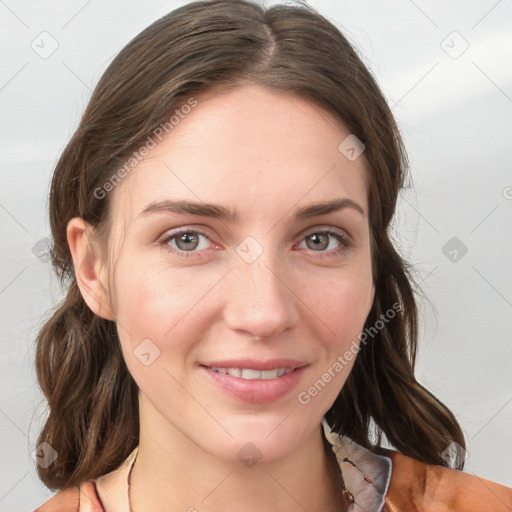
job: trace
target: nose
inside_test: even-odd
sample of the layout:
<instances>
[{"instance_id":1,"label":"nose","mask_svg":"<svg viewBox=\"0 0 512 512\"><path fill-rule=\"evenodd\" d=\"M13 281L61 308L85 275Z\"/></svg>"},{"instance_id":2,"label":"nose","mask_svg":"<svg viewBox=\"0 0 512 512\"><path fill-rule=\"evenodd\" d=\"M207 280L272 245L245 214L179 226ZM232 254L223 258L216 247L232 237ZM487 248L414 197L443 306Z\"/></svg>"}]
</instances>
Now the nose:
<instances>
[{"instance_id":1,"label":"nose","mask_svg":"<svg viewBox=\"0 0 512 512\"><path fill-rule=\"evenodd\" d=\"M298 299L293 284L280 267L275 258L262 255L256 261L249 263L238 261L233 271L229 273L229 280L225 283L227 295L224 312L224 318L229 327L239 334L243 334L262 339L275 337L285 330L295 328L299 322Z\"/></svg>"}]
</instances>

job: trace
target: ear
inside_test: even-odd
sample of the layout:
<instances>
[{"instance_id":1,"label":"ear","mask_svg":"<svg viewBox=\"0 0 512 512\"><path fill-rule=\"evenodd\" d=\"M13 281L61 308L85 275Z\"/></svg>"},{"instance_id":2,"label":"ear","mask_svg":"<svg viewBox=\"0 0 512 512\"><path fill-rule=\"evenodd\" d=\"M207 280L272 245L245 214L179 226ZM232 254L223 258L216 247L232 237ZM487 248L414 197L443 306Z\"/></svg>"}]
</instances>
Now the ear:
<instances>
[{"instance_id":1,"label":"ear","mask_svg":"<svg viewBox=\"0 0 512 512\"><path fill-rule=\"evenodd\" d=\"M108 320L115 320L108 298L106 274L104 262L101 257L101 253L98 246L93 242L93 228L85 221L79 217L74 217L68 222L67 229L67 239L71 254L75 271L75 275L79 289L88 307L97 315Z\"/></svg>"}]
</instances>

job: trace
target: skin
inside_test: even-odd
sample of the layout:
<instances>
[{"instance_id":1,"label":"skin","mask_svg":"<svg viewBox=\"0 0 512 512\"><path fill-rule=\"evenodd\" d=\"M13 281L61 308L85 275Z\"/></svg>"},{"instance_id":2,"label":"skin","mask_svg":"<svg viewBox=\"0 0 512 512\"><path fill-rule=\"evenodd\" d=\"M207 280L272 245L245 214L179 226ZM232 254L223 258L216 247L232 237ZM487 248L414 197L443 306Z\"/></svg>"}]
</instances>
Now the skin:
<instances>
[{"instance_id":1,"label":"skin","mask_svg":"<svg viewBox=\"0 0 512 512\"><path fill-rule=\"evenodd\" d=\"M321 420L339 393L355 360L350 361L306 406L297 401L299 392L306 391L352 344L362 330L373 301L366 178L364 155L350 162L337 148L350 132L337 118L306 98L256 85L245 85L229 93L197 96L198 104L111 193L112 221L108 255L82 218L73 218L68 225L68 239L80 289L88 305L96 314L116 321L126 363L140 390L140 437L138 457L132 475L132 508L138 512L161 510L234 511L333 511L341 508L327 469L327 459L322 443ZM228 359L246 357L264 360L287 356L309 362L296 389L272 403L247 403L218 391L198 370L200 361ZM138 216L151 202L177 199L219 204L240 211L238 222L186 214L162 212ZM100 479L99 495L109 512L125 510L126 478L115 472ZM357 203L364 213L350 207L300 221L292 217L299 207L345 197ZM177 246L178 240L162 242L162 237L179 228L202 228L207 235ZM145 338L158 347L161 354L146 367L133 352ZM235 249L248 237L252 237L264 252L250 264ZM262 455L256 464L247 468L236 453L250 441ZM315 245L312 235L323 233L328 227L346 236L353 244L345 248L336 238L326 235Z\"/></svg>"}]
</instances>

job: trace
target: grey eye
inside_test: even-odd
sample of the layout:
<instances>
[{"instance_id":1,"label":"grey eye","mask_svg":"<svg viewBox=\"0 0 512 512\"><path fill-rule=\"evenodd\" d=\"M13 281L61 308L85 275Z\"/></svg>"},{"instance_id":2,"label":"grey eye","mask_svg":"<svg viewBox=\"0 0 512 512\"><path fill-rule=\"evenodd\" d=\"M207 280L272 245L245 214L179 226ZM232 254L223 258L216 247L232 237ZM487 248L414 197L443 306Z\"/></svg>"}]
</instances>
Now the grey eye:
<instances>
[{"instance_id":1,"label":"grey eye","mask_svg":"<svg viewBox=\"0 0 512 512\"><path fill-rule=\"evenodd\" d=\"M193 250L197 248L199 244L199 234L191 233L183 233L175 237L177 248L185 251L189 250Z\"/></svg>"},{"instance_id":2,"label":"grey eye","mask_svg":"<svg viewBox=\"0 0 512 512\"><path fill-rule=\"evenodd\" d=\"M330 235L325 233L316 233L310 235L306 237L306 243L308 247L313 250L323 250L327 248L329 244L329 239Z\"/></svg>"}]
</instances>

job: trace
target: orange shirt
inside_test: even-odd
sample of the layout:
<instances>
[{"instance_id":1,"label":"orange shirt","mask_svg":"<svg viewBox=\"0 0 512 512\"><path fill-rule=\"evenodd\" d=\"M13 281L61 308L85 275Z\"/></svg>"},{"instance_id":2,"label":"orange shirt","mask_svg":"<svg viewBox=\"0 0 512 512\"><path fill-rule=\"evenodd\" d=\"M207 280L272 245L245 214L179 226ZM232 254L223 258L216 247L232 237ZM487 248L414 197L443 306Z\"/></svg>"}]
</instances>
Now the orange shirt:
<instances>
[{"instance_id":1,"label":"orange shirt","mask_svg":"<svg viewBox=\"0 0 512 512\"><path fill-rule=\"evenodd\" d=\"M512 508L512 489L468 473L435 465L423 463L392 450L386 450L387 457L374 454L349 439L330 432L330 428L324 418L323 423L324 433L335 454L346 486L357 504L348 506L348 511L386 512L510 512ZM83 483L78 487L61 491L34 512L106 512L96 489L96 480L91 480ZM122 466L126 472L136 453L137 449L130 455Z\"/></svg>"}]
</instances>

